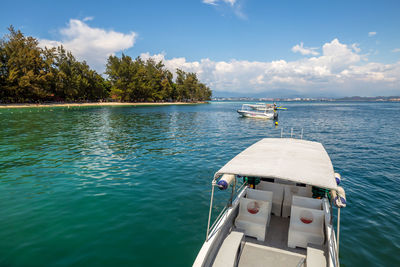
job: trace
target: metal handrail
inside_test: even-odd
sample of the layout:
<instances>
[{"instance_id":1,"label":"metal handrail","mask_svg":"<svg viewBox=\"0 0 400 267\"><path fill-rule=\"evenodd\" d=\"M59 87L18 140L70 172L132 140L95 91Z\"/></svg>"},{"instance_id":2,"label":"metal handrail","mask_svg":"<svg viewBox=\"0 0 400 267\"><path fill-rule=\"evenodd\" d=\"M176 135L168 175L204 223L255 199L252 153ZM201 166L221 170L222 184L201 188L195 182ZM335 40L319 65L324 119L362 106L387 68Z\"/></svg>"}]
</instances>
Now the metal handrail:
<instances>
[{"instance_id":1,"label":"metal handrail","mask_svg":"<svg viewBox=\"0 0 400 267\"><path fill-rule=\"evenodd\" d=\"M246 185L248 184L246 180L236 191L236 193L242 190L243 187L248 186Z\"/></svg>"},{"instance_id":2,"label":"metal handrail","mask_svg":"<svg viewBox=\"0 0 400 267\"><path fill-rule=\"evenodd\" d=\"M212 190L212 194L211 199L210 208L207 231L206 240L207 242L214 230L214 228L217 224L222 218L222 216L230 206L231 206L233 197L231 196L230 200L221 211L210 227L209 224L211 219L212 211L212 205L214 190ZM247 187L247 182L244 182L236 191L236 193L240 192L246 185ZM212 185L213 189L214 189L215 184Z\"/></svg>"},{"instance_id":3,"label":"metal handrail","mask_svg":"<svg viewBox=\"0 0 400 267\"><path fill-rule=\"evenodd\" d=\"M339 261L339 257L338 253L337 246L335 243L334 238L335 238L335 234L333 224L331 226L331 236L330 241L332 249L333 247L333 252L336 254L331 256L334 256L336 262L336 266L340 266Z\"/></svg>"},{"instance_id":4,"label":"metal handrail","mask_svg":"<svg viewBox=\"0 0 400 267\"><path fill-rule=\"evenodd\" d=\"M291 129L290 134L290 138L295 138L296 136L296 135L293 130L293 128L289 128ZM281 131L281 138L284 138L284 129L282 126ZM303 128L301 128L301 132L299 138L302 139L303 139L303 132L304 132Z\"/></svg>"},{"instance_id":5,"label":"metal handrail","mask_svg":"<svg viewBox=\"0 0 400 267\"><path fill-rule=\"evenodd\" d=\"M299 267L304 264L304 263L306 259L307 258L302 258L299 262L296 267Z\"/></svg>"},{"instance_id":6,"label":"metal handrail","mask_svg":"<svg viewBox=\"0 0 400 267\"><path fill-rule=\"evenodd\" d=\"M227 209L228 207L228 203L222 210L217 217L209 229L209 233L212 233L214 229L213 229L217 222L219 222L222 216ZM207 241L209 237L210 236L207 236Z\"/></svg>"},{"instance_id":7,"label":"metal handrail","mask_svg":"<svg viewBox=\"0 0 400 267\"><path fill-rule=\"evenodd\" d=\"M330 244L332 248L335 255L331 255L334 257L334 261L336 262L336 266L340 266L339 259L339 249L337 241L335 239L335 233L333 223L333 204L331 199L330 206L330 222L329 224L331 225L330 236Z\"/></svg>"},{"instance_id":8,"label":"metal handrail","mask_svg":"<svg viewBox=\"0 0 400 267\"><path fill-rule=\"evenodd\" d=\"M339 266L339 242L340 226L340 209L342 208L338 207L338 211L337 226L337 236L336 245L337 245L336 250L337 262ZM333 226L332 227L333 229Z\"/></svg>"}]
</instances>

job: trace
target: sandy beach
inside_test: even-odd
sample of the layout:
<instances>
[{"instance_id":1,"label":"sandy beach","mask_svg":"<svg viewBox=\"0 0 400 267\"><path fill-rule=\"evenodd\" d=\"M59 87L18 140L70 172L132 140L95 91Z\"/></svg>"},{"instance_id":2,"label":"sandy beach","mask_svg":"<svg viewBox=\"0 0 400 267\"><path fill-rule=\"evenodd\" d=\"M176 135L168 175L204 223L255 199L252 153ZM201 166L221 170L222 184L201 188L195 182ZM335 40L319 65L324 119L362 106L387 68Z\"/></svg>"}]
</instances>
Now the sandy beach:
<instances>
[{"instance_id":1,"label":"sandy beach","mask_svg":"<svg viewBox=\"0 0 400 267\"><path fill-rule=\"evenodd\" d=\"M148 102L142 102L138 103L132 102L97 102L95 103L55 103L33 104L28 103L14 104L0 104L0 108L22 108L45 107L74 107L97 106L156 106L177 105L183 105L204 104L208 102L164 102L160 103Z\"/></svg>"}]
</instances>

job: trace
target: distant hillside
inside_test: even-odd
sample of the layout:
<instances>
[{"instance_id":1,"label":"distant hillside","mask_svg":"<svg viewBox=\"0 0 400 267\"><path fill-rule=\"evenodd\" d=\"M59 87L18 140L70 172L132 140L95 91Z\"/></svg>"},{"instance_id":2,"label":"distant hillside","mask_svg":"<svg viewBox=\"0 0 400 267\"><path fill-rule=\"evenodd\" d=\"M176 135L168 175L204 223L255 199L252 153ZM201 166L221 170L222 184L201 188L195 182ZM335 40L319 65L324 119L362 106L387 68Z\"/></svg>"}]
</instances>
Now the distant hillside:
<instances>
[{"instance_id":1,"label":"distant hillside","mask_svg":"<svg viewBox=\"0 0 400 267\"><path fill-rule=\"evenodd\" d=\"M354 96L350 97L347 97L334 99L337 101L400 101L400 96L383 96L369 97Z\"/></svg>"},{"instance_id":2,"label":"distant hillside","mask_svg":"<svg viewBox=\"0 0 400 267\"><path fill-rule=\"evenodd\" d=\"M284 101L349 101L372 102L382 101L387 102L400 102L400 96L386 96L368 97L354 96L350 97L336 98L332 97L314 98L305 97L299 98L301 97L289 98L278 98L270 97L266 98L266 97L262 98L256 97L244 97L246 96L239 97L231 96L229 97L213 97L212 100L217 101L273 101L277 102Z\"/></svg>"}]
</instances>

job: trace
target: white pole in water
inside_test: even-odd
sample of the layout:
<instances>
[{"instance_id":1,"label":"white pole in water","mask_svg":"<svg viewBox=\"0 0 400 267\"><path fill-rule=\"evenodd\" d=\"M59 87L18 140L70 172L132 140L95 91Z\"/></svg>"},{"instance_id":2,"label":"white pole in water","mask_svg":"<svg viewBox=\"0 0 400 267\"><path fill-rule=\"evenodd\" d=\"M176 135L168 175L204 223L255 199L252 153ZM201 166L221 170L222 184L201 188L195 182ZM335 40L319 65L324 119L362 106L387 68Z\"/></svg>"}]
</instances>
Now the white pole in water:
<instances>
[{"instance_id":1,"label":"white pole in water","mask_svg":"<svg viewBox=\"0 0 400 267\"><path fill-rule=\"evenodd\" d=\"M281 139L283 136L283 128L281 128Z\"/></svg>"},{"instance_id":2,"label":"white pole in water","mask_svg":"<svg viewBox=\"0 0 400 267\"><path fill-rule=\"evenodd\" d=\"M340 208L338 208L338 212L337 227L337 254L336 252L337 256L337 260L339 263L339 242L340 226Z\"/></svg>"},{"instance_id":3,"label":"white pole in water","mask_svg":"<svg viewBox=\"0 0 400 267\"><path fill-rule=\"evenodd\" d=\"M303 139L303 127L301 130L301 139Z\"/></svg>"},{"instance_id":4,"label":"white pole in water","mask_svg":"<svg viewBox=\"0 0 400 267\"><path fill-rule=\"evenodd\" d=\"M214 184L212 184L212 190L210 204L209 215L207 229L206 237L206 241L208 240L209 230L211 217L212 209L213 200L214 188Z\"/></svg>"},{"instance_id":5,"label":"white pole in water","mask_svg":"<svg viewBox=\"0 0 400 267\"><path fill-rule=\"evenodd\" d=\"M291 137L292 139L293 132L293 128L291 128Z\"/></svg>"}]
</instances>

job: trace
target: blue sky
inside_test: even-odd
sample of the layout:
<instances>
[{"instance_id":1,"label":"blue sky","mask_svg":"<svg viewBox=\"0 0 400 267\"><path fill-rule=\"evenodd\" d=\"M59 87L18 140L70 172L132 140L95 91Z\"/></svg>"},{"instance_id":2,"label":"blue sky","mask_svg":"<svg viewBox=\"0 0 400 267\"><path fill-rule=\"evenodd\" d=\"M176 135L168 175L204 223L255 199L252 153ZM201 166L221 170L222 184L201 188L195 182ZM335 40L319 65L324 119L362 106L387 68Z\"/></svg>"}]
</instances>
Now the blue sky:
<instances>
[{"instance_id":1,"label":"blue sky","mask_svg":"<svg viewBox=\"0 0 400 267\"><path fill-rule=\"evenodd\" d=\"M289 95L304 96L387 95L400 95L400 1L333 1L323 0L305 1L208 0L148 1L7 1L1 4L3 11L0 20L0 35L7 34L7 27L11 24L26 34L38 38L42 46L63 44L81 60L85 60L95 69L102 73L107 55L124 53L133 57L154 58L162 60L171 71L178 67L198 73L201 80L209 85L216 95L270 96Z\"/></svg>"}]
</instances>

